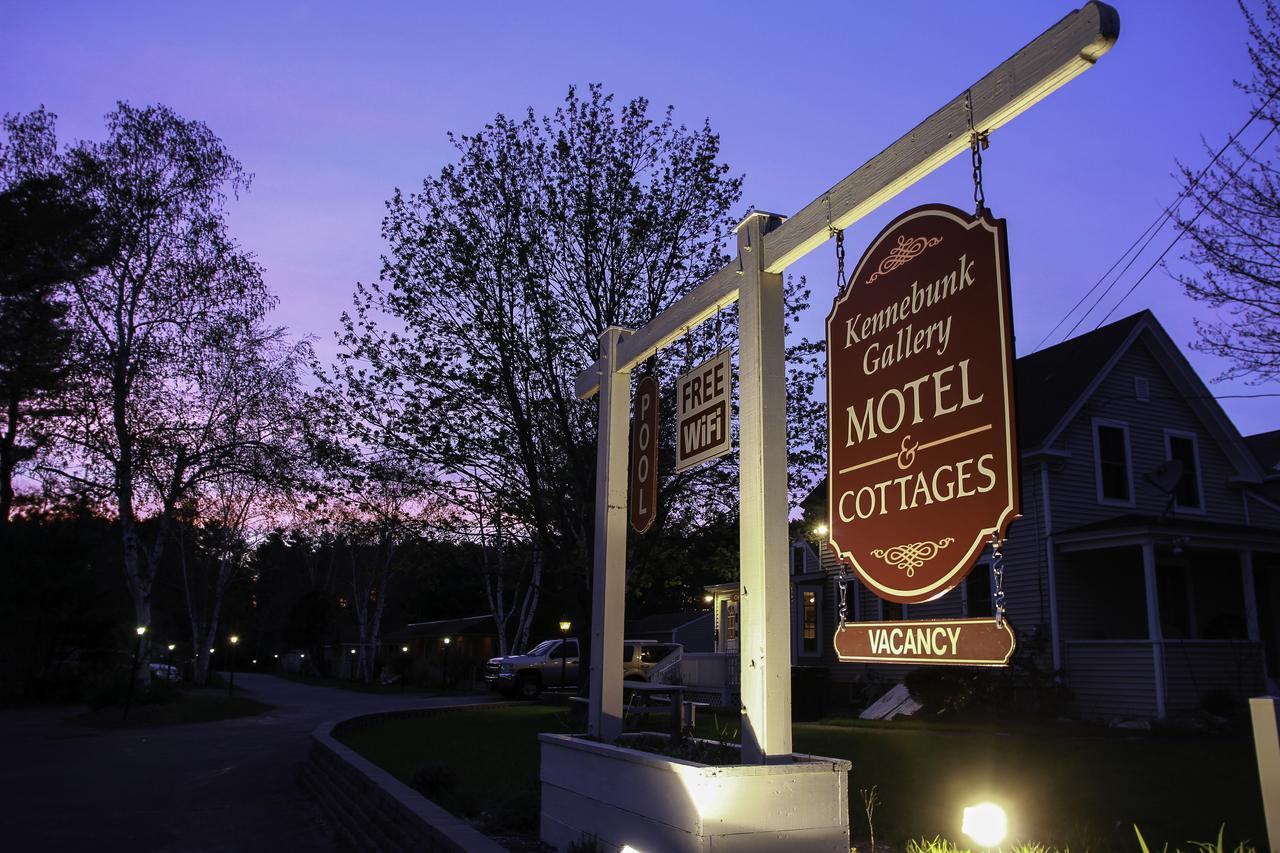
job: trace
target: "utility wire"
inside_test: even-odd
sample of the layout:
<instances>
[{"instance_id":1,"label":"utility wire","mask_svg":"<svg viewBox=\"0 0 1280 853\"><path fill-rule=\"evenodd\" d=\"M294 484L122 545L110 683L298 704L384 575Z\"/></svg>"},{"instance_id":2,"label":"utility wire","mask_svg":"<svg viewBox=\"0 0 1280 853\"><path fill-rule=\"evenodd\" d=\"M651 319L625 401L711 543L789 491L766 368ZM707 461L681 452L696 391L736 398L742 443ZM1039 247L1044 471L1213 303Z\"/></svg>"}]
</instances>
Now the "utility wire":
<instances>
[{"instance_id":1,"label":"utility wire","mask_svg":"<svg viewBox=\"0 0 1280 853\"><path fill-rule=\"evenodd\" d=\"M1044 335L1032 352L1039 351L1045 343L1088 298L1132 251L1133 256L1107 288L1103 291L1063 337L1062 341L1068 339L1111 290L1147 247L1186 198L1199 184L1221 157L1251 125L1280 93L1278 86L1259 107L1253 111L1241 127L1219 148L1210 161L1195 177L1168 208L1130 244L1111 266L1088 290L1050 331Z\"/></svg>"},{"instance_id":2,"label":"utility wire","mask_svg":"<svg viewBox=\"0 0 1280 853\"><path fill-rule=\"evenodd\" d=\"M1208 205L1216 201L1226 185L1225 181L1212 195L1208 201L1204 202L1194 216L1182 227L1169 244L1124 294L1121 298L1094 327L1095 330L1105 323L1142 282L1146 277L1163 259L1172 248L1177 244L1190 228L1208 208ZM1241 161L1230 173L1233 179L1245 163L1252 161L1255 153L1277 130L1274 124L1249 153L1248 157Z\"/></svg>"}]
</instances>

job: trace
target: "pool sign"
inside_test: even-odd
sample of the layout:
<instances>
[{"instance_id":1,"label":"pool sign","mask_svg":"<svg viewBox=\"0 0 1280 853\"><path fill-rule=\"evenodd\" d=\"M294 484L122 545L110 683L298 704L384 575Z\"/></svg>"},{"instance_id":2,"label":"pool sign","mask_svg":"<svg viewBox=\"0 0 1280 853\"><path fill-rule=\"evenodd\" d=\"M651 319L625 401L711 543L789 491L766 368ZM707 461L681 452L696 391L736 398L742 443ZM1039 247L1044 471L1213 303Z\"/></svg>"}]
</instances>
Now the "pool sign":
<instances>
[{"instance_id":1,"label":"pool sign","mask_svg":"<svg viewBox=\"0 0 1280 853\"><path fill-rule=\"evenodd\" d=\"M731 449L730 418L730 393L732 385L732 369L729 349L724 349L711 358L679 377L677 385L677 451L676 470L683 470L705 461L728 453Z\"/></svg>"},{"instance_id":2,"label":"pool sign","mask_svg":"<svg viewBox=\"0 0 1280 853\"><path fill-rule=\"evenodd\" d=\"M1002 666L1007 664L1016 646L1014 634L1007 620L1000 622L993 618L974 619L873 622L851 622L843 624L835 635L834 645L838 659L844 662L936 664Z\"/></svg>"},{"instance_id":3,"label":"pool sign","mask_svg":"<svg viewBox=\"0 0 1280 853\"><path fill-rule=\"evenodd\" d=\"M647 375L638 382L634 399L631 429L630 524L639 533L647 532L656 518L657 486L657 459L659 392L657 383L653 375Z\"/></svg>"},{"instance_id":4,"label":"pool sign","mask_svg":"<svg viewBox=\"0 0 1280 853\"><path fill-rule=\"evenodd\" d=\"M891 223L868 248L827 319L828 413L828 524L830 546L879 597L907 604L935 599L961 583L994 532L1002 535L1020 511L1013 381L1014 354L1005 222L986 213L976 218L950 206L932 205L910 210Z\"/></svg>"}]
</instances>

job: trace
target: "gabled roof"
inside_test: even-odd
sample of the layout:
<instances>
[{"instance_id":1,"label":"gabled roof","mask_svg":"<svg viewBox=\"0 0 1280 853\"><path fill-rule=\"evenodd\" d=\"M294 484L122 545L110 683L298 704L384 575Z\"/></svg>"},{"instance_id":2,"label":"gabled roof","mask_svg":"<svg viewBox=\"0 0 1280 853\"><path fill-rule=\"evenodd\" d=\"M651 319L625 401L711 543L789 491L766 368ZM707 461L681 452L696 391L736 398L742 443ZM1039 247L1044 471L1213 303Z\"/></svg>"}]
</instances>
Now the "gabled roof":
<instances>
[{"instance_id":1,"label":"gabled roof","mask_svg":"<svg viewBox=\"0 0 1280 853\"><path fill-rule=\"evenodd\" d=\"M1254 455L1263 470L1265 476L1272 477L1280 476L1280 429L1245 437L1244 441Z\"/></svg>"},{"instance_id":2,"label":"gabled roof","mask_svg":"<svg viewBox=\"0 0 1280 853\"><path fill-rule=\"evenodd\" d=\"M1112 359L1132 336L1143 319L1151 317L1150 312L1144 311L1088 333L1017 359L1015 366L1019 443L1023 452L1042 447L1095 380L1102 375Z\"/></svg>"},{"instance_id":3,"label":"gabled roof","mask_svg":"<svg viewBox=\"0 0 1280 853\"><path fill-rule=\"evenodd\" d=\"M1255 484L1262 482L1263 472L1240 434L1176 344L1148 309L1116 322L1018 360L1016 369L1020 450L1024 456L1051 447L1136 341L1143 340L1189 407L1197 415L1235 469L1237 480ZM1032 426L1023 426L1024 412ZM1035 407L1044 407L1044 415L1034 411Z\"/></svg>"}]
</instances>

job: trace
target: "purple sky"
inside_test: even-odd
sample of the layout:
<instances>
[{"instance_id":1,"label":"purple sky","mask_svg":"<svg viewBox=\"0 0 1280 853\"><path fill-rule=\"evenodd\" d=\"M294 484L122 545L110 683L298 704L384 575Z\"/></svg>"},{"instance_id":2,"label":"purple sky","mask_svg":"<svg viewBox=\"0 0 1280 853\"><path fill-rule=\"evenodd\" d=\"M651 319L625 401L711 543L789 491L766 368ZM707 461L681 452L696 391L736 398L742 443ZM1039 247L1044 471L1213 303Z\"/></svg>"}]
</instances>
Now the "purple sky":
<instances>
[{"instance_id":1,"label":"purple sky","mask_svg":"<svg viewBox=\"0 0 1280 853\"><path fill-rule=\"evenodd\" d=\"M0 112L27 111L42 103L58 114L61 139L102 137L102 117L119 98L138 104L162 102L209 125L256 176L251 192L230 207L233 232L260 258L281 301L278 322L322 338L323 353L356 281L377 277L383 203L395 187L413 188L453 156L444 133L475 130L497 112L551 111L570 85L600 82L624 99L641 94L693 125L707 117L722 137L724 160L746 176L744 205L792 214L1074 8L1070 2L601 3L474 4L376 3L53 3L6 0L0 8ZM1096 67L992 136L985 179L989 207L1008 219L1018 349L1026 354L1176 195L1175 158L1202 163L1201 133L1216 147L1246 119L1250 106L1231 81L1248 75L1244 23L1227 0L1120 0L1121 39ZM934 200L970 207L969 163L962 157L900 196L846 234L853 260L888 219L911 206ZM1191 318L1199 310L1161 270L1154 271L1112 318L1149 306L1183 346L1193 338ZM802 331L817 338L833 294L834 251L822 248L791 269L809 275L818 297ZM1280 427L1277 399L1223 400L1227 412L1246 434ZM1167 229L1081 330L1089 330L1173 236ZM1223 368L1217 360L1189 352L1192 363L1207 381ZM1218 382L1214 394L1274 392L1277 388Z\"/></svg>"}]
</instances>

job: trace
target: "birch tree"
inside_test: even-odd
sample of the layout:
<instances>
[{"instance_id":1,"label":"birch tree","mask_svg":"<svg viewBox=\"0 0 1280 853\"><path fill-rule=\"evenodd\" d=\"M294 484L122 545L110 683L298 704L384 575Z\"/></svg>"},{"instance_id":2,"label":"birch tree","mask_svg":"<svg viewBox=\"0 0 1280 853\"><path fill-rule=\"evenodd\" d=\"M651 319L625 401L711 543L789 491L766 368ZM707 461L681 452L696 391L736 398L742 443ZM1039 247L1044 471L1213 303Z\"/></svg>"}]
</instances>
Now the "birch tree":
<instances>
[{"instance_id":1,"label":"birch tree","mask_svg":"<svg viewBox=\"0 0 1280 853\"><path fill-rule=\"evenodd\" d=\"M248 187L249 176L205 124L182 118L163 105L137 108L122 102L107 117L107 139L101 143L83 142L71 149L66 173L72 186L103 213L117 245L112 258L96 273L73 283L70 314L76 368L68 401L73 416L61 436L71 450L60 472L68 481L111 504L119 523L123 566L138 626L151 625L152 592L178 505L202 485L229 470L241 470L253 451L267 451L261 435L241 429L250 413L266 405L266 390L236 368L281 335L264 324L274 301L263 283L261 268L227 234L224 208L230 196ZM137 678L149 681L149 645L144 643Z\"/></svg>"}]
</instances>

